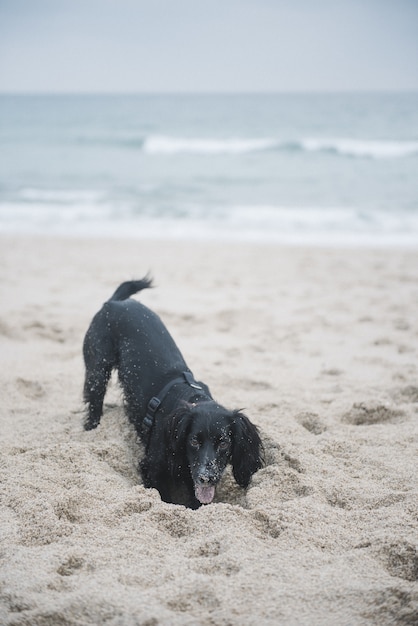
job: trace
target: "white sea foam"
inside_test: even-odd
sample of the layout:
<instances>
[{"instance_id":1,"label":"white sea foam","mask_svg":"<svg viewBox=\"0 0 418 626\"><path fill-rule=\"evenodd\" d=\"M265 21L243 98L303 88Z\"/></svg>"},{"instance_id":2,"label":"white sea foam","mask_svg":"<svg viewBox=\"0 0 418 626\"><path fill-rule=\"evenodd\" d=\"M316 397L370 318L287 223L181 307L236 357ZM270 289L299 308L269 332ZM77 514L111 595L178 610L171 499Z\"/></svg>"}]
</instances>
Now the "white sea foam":
<instances>
[{"instance_id":1,"label":"white sea foam","mask_svg":"<svg viewBox=\"0 0 418 626\"><path fill-rule=\"evenodd\" d=\"M224 154L233 155L270 151L294 152L299 151L307 153L332 153L340 156L377 159L400 158L418 155L418 141L394 141L341 138L308 138L283 140L271 138L212 138L182 137L151 135L138 144L145 153L152 155L169 155L190 154L211 156Z\"/></svg>"},{"instance_id":2,"label":"white sea foam","mask_svg":"<svg viewBox=\"0 0 418 626\"><path fill-rule=\"evenodd\" d=\"M29 203L62 204L68 204L73 205L81 203L96 203L103 199L105 195L104 192L96 190L83 190L61 189L49 189L25 188L19 191L19 195L22 200Z\"/></svg>"},{"instance_id":3,"label":"white sea foam","mask_svg":"<svg viewBox=\"0 0 418 626\"><path fill-rule=\"evenodd\" d=\"M143 150L149 154L161 154L172 155L184 153L206 155L233 154L242 154L268 150L276 147L276 141L267 139L243 139L235 138L227 139L205 138L179 138L164 136L150 136L143 142Z\"/></svg>"},{"instance_id":4,"label":"white sea foam","mask_svg":"<svg viewBox=\"0 0 418 626\"><path fill-rule=\"evenodd\" d=\"M378 159L393 158L401 158L416 155L418 155L418 142L412 141L386 141L347 139L305 139L300 142L301 149L310 152L332 152L344 156L370 158Z\"/></svg>"},{"instance_id":5,"label":"white sea foam","mask_svg":"<svg viewBox=\"0 0 418 626\"><path fill-rule=\"evenodd\" d=\"M169 212L163 213L146 208L140 210L118 204L95 202L92 193L88 201L73 203L52 202L55 192L31 190L29 194L31 202L14 202L0 204L0 233L29 233L56 234L70 236L94 236L140 238L153 238L271 242L318 245L418 245L418 216L413 212L362 211L343 207L286 207L263 205L243 205L208 207L185 205ZM42 195L49 199L44 202L31 199Z\"/></svg>"}]
</instances>

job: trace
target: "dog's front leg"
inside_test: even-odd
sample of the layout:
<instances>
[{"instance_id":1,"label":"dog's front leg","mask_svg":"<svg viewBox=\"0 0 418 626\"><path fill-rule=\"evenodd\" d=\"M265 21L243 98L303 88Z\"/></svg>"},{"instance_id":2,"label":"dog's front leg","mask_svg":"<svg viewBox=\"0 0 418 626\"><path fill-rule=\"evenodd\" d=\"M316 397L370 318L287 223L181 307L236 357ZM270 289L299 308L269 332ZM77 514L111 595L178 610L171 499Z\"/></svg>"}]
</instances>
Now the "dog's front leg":
<instances>
[{"instance_id":1,"label":"dog's front leg","mask_svg":"<svg viewBox=\"0 0 418 626\"><path fill-rule=\"evenodd\" d=\"M88 407L88 414L84 423L84 430L90 430L96 428L100 422L103 410L103 402L107 386L111 373L111 367L103 367L92 372L87 371L86 374L84 386L84 400Z\"/></svg>"},{"instance_id":2,"label":"dog's front leg","mask_svg":"<svg viewBox=\"0 0 418 626\"><path fill-rule=\"evenodd\" d=\"M139 467L143 483L146 488L153 488L158 490L162 500L166 502L172 503L170 485L172 481L170 475L164 468L156 467L155 462L146 457L140 462Z\"/></svg>"}]
</instances>

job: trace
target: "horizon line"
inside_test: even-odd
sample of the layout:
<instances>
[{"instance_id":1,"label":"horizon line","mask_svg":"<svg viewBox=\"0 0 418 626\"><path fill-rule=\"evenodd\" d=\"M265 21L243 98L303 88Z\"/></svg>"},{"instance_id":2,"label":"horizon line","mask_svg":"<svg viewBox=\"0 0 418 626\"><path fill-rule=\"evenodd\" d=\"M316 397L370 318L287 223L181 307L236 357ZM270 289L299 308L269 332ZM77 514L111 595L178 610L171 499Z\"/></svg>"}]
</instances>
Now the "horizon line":
<instances>
[{"instance_id":1,"label":"horizon line","mask_svg":"<svg viewBox=\"0 0 418 626\"><path fill-rule=\"evenodd\" d=\"M238 96L249 95L253 96L278 95L323 95L386 94L418 94L418 87L412 87L410 88L370 88L359 89L355 88L349 89L318 89L260 90L233 90L235 91L222 90L125 90L110 91L104 90L19 90L0 90L0 96Z\"/></svg>"}]
</instances>

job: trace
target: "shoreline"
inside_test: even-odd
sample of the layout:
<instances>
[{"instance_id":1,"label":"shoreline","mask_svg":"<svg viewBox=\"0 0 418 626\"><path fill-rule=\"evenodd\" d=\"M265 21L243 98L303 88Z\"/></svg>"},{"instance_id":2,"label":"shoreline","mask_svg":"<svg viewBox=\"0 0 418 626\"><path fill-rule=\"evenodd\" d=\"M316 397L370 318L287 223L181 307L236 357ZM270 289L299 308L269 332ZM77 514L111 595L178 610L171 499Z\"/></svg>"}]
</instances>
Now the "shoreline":
<instances>
[{"instance_id":1,"label":"shoreline","mask_svg":"<svg viewBox=\"0 0 418 626\"><path fill-rule=\"evenodd\" d=\"M147 245L174 245L178 244L195 245L207 245L213 247L226 244L239 247L250 246L254 248L266 246L270 248L285 249L302 249L341 251L351 251L355 250L364 251L383 250L414 253L418 248L418 241L415 234L405 236L401 242L399 237L390 235L384 237L364 235L360 236L354 233L346 234L338 233L331 242L331 234L327 233L323 238L319 238L315 235L308 235L304 238L296 234L281 237L245 237L241 235L233 236L226 234L213 232L212 234L202 233L199 228L196 233L181 234L179 233L162 235L130 233L126 232L116 233L105 232L100 234L58 231L54 233L36 232L0 232L0 240L43 240L50 241L59 240L71 242L83 241L102 242L117 242L143 243Z\"/></svg>"},{"instance_id":2,"label":"shoreline","mask_svg":"<svg viewBox=\"0 0 418 626\"><path fill-rule=\"evenodd\" d=\"M0 382L4 392L0 411L2 446L1 563L0 622L7 624L43 624L46 620L76 624L220 624L236 626L318 623L325 626L343 623L366 626L417 621L418 491L414 473L418 451L418 319L418 251L407 248L331 248L219 242L38 237L0 234ZM97 431L82 431L82 340L92 317L121 281L145 275L150 270L157 285L140 299L160 315L195 375L208 384L215 398L229 408L242 408L260 428L266 451L266 466L255 475L247 491L237 488L229 474L218 490L215 503L194 511L163 503L155 491L144 489L135 470L141 450L125 417L119 387L114 379L105 401L105 414Z\"/></svg>"}]
</instances>

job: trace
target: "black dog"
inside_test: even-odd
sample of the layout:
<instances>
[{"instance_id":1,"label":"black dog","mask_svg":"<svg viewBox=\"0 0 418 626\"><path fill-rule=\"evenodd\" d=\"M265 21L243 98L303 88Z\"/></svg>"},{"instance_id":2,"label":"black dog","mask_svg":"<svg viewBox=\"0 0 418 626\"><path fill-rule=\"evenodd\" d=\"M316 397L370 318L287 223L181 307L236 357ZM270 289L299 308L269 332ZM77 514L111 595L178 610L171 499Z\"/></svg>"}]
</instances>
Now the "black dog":
<instances>
[{"instance_id":1,"label":"black dog","mask_svg":"<svg viewBox=\"0 0 418 626\"><path fill-rule=\"evenodd\" d=\"M212 502L216 487L229 461L232 465L234 478L240 486L247 487L252 475L262 466L262 445L257 429L241 411L228 411L214 401L207 386L195 381L174 341L158 316L139 302L128 298L139 291L153 286L148 278L123 283L95 316L86 334L83 349L86 371L84 390L84 399L88 406L88 414L84 426L86 430L96 428L100 421L107 384L113 368L117 368L125 399L127 413L146 448L145 456L140 465L144 486L158 489L163 501L184 504L192 508Z\"/></svg>"}]
</instances>

